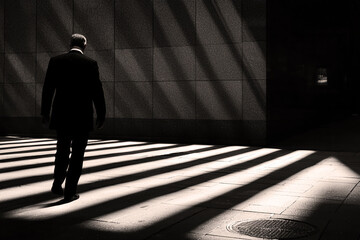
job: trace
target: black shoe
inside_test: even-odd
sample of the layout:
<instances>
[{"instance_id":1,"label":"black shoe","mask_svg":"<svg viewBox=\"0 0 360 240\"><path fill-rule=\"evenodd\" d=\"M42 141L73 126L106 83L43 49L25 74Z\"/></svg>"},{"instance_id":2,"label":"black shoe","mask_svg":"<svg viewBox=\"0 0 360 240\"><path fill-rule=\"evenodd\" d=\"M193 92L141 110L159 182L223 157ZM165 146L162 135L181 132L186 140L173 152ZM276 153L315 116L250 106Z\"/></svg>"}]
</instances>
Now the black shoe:
<instances>
[{"instance_id":1,"label":"black shoe","mask_svg":"<svg viewBox=\"0 0 360 240\"><path fill-rule=\"evenodd\" d=\"M53 193L57 195L61 195L61 197L64 193L64 192L61 186L57 187L56 186L52 186L51 191Z\"/></svg>"},{"instance_id":2,"label":"black shoe","mask_svg":"<svg viewBox=\"0 0 360 240\"><path fill-rule=\"evenodd\" d=\"M70 197L65 197L64 200L65 203L68 203L76 200L79 199L80 196L77 194L74 195Z\"/></svg>"}]
</instances>

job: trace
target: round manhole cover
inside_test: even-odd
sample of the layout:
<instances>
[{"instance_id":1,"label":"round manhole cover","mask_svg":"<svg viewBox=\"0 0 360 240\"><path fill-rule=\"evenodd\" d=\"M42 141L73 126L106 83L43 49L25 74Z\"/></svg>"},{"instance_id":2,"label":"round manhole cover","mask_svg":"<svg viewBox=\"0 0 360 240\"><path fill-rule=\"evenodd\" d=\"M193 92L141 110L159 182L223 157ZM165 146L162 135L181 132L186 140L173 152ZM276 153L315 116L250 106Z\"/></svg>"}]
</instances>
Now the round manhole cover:
<instances>
[{"instance_id":1,"label":"round manhole cover","mask_svg":"<svg viewBox=\"0 0 360 240\"><path fill-rule=\"evenodd\" d=\"M283 219L258 219L255 220L240 221L228 226L227 227L229 231L234 232L253 237L269 239L293 239L310 236L315 233L315 227L303 222L293 220Z\"/></svg>"}]
</instances>

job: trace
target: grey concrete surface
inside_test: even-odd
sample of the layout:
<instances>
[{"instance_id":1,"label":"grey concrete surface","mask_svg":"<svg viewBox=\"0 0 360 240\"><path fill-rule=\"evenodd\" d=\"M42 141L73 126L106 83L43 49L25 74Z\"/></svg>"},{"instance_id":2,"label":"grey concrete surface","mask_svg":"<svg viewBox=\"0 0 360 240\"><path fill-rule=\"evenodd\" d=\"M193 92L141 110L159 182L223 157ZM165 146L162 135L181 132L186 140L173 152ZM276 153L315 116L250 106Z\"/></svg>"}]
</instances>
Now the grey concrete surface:
<instances>
[{"instance_id":1,"label":"grey concrete surface","mask_svg":"<svg viewBox=\"0 0 360 240\"><path fill-rule=\"evenodd\" d=\"M54 139L26 138L9 136L0 138L0 240L25 239L144 239L155 240L164 239L219 240L242 239L260 239L233 232L228 230L229 226L240 221L255 219L288 219L304 222L316 228L315 234L298 239L345 240L360 240L360 223L358 219L360 212L360 151L334 151L281 148L271 147L265 148L242 146L231 146L141 142L114 140L90 140L86 153L83 175L80 180L78 191L81 199L65 204L61 204L61 199L50 193L55 149ZM298 147L303 137L298 137Z\"/></svg>"}]
</instances>

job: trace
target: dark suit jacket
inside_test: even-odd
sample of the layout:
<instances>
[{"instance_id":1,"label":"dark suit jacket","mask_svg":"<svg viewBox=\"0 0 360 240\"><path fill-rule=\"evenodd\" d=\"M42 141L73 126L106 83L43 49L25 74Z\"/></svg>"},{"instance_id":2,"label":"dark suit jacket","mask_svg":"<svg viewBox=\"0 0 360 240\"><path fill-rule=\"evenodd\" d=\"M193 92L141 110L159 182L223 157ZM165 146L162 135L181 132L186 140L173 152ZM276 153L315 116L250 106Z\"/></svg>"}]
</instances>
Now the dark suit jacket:
<instances>
[{"instance_id":1,"label":"dark suit jacket","mask_svg":"<svg viewBox=\"0 0 360 240\"><path fill-rule=\"evenodd\" d=\"M99 120L104 120L106 110L103 90L101 82L99 78L99 74L97 62L89 58L77 51L71 51L68 53L57 56L50 59L43 87L42 97L41 114L44 116L49 116L51 110L50 129L69 131L89 131L93 130L93 103L96 110L97 116Z\"/></svg>"}]
</instances>

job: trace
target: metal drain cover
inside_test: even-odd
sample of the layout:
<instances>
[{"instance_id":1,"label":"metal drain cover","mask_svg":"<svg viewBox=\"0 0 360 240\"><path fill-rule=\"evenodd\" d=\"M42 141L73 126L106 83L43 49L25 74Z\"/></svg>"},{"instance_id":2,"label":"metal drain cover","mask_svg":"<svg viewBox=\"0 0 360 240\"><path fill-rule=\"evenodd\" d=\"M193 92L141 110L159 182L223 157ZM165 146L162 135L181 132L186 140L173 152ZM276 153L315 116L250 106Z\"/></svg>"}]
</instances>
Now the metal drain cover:
<instances>
[{"instance_id":1,"label":"metal drain cover","mask_svg":"<svg viewBox=\"0 0 360 240\"><path fill-rule=\"evenodd\" d=\"M315 227L303 222L293 220L285 219L259 219L253 220L240 221L226 227L229 231L234 232L253 237L269 239L293 239L310 236L315 233Z\"/></svg>"}]
</instances>

